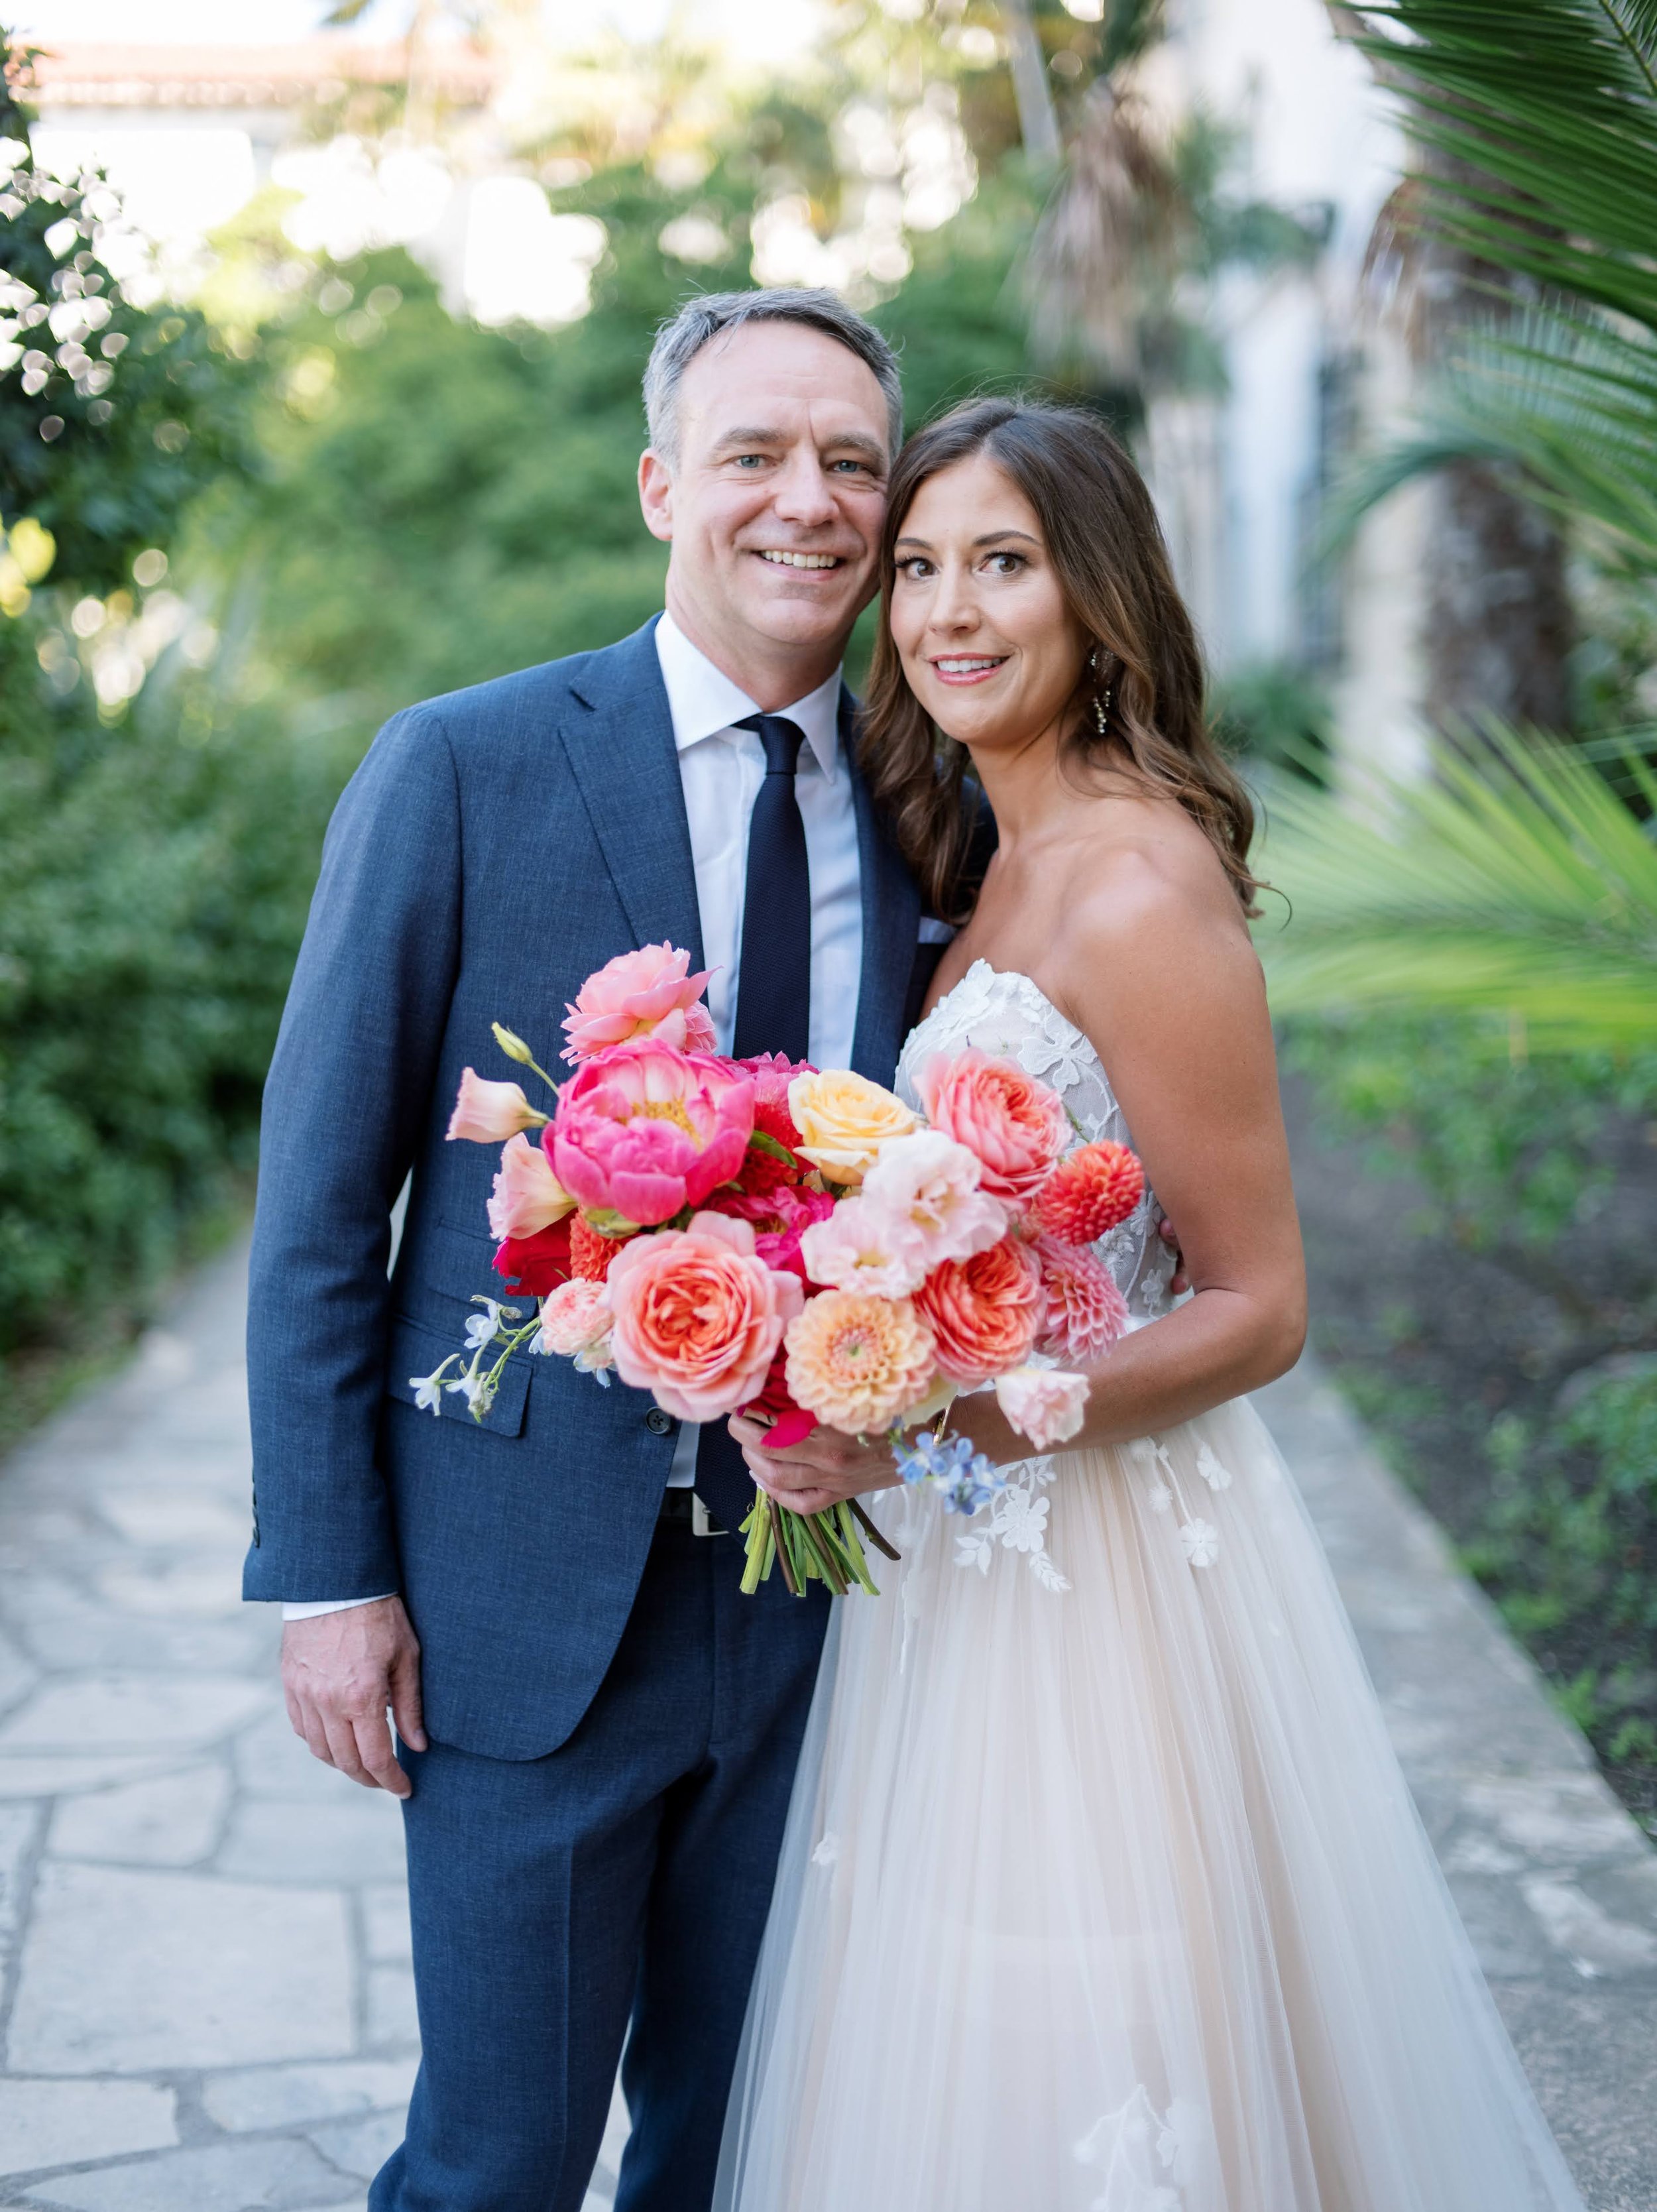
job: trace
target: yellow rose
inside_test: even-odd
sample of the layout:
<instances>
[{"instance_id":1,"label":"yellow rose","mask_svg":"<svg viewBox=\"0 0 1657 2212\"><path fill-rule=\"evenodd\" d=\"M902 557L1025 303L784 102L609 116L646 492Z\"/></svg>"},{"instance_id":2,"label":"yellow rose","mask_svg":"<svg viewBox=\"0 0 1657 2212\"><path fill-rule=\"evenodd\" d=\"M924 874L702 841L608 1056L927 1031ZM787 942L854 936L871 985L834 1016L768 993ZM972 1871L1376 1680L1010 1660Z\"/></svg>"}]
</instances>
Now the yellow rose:
<instances>
[{"instance_id":1,"label":"yellow rose","mask_svg":"<svg viewBox=\"0 0 1657 2212\"><path fill-rule=\"evenodd\" d=\"M877 1158L884 1143L921 1127L920 1119L889 1091L854 1073L834 1070L794 1077L788 1088L789 1111L803 1140L797 1149L831 1182L840 1186L858 1186Z\"/></svg>"}]
</instances>

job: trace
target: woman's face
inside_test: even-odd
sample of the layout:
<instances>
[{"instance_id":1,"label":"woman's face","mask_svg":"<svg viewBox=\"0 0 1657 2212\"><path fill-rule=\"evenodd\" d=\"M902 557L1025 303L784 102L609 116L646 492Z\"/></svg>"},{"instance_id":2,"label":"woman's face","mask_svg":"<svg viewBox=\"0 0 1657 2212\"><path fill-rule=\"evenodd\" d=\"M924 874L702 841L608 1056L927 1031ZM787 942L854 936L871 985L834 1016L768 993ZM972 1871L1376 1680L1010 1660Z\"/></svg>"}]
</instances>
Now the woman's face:
<instances>
[{"instance_id":1,"label":"woman's face","mask_svg":"<svg viewBox=\"0 0 1657 2212\"><path fill-rule=\"evenodd\" d=\"M1068 607L1033 507L1008 476L981 453L938 473L923 484L908 509L897 541L890 611L891 630L907 680L924 708L946 733L977 751L1017 750L1053 730L1077 688L1090 641Z\"/></svg>"}]
</instances>

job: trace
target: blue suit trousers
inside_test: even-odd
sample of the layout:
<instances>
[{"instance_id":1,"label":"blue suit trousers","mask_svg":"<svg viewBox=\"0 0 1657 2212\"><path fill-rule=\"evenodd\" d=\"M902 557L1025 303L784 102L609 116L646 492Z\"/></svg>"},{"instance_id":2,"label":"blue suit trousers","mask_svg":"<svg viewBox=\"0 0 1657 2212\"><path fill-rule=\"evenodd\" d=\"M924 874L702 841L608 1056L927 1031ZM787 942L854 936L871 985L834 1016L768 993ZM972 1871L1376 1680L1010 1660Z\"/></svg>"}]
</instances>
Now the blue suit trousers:
<instances>
[{"instance_id":1,"label":"blue suit trousers","mask_svg":"<svg viewBox=\"0 0 1657 2212\"><path fill-rule=\"evenodd\" d=\"M501 1760L442 1745L400 1753L415 1790L404 1809L423 2058L404 2142L372 2185L369 2212L578 2212L598 2151L618 2061L632 2120L616 2212L705 2212L711 2198L728 2091L828 1611L822 1591L794 1600L775 1576L753 1597L740 1594L741 1550L731 1537L697 1538L684 1523L661 1522L616 1657L583 1720L557 1751L537 1759Z\"/></svg>"}]
</instances>

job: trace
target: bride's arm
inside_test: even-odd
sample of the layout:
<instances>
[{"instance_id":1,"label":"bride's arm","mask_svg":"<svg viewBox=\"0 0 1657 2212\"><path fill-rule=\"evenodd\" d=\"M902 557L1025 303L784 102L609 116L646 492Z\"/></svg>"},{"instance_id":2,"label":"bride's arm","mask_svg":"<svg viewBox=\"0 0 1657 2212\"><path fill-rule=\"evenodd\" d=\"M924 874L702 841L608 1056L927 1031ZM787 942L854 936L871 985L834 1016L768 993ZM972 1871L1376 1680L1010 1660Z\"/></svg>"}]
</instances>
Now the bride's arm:
<instances>
[{"instance_id":1,"label":"bride's arm","mask_svg":"<svg viewBox=\"0 0 1657 2212\"><path fill-rule=\"evenodd\" d=\"M1053 977L1065 1012L1096 1047L1154 1191L1178 1229L1193 1296L1156 1325L1133 1332L1089 1370L1091 1387L1084 1429L1068 1448L1120 1442L1173 1425L1275 1378L1296 1362L1305 1338L1304 1272L1263 977L1233 895L1217 883L1132 852L1114 857L1107 896L1077 914ZM953 1420L996 1459L1028 1454L989 1397L977 1395L957 1404Z\"/></svg>"}]
</instances>

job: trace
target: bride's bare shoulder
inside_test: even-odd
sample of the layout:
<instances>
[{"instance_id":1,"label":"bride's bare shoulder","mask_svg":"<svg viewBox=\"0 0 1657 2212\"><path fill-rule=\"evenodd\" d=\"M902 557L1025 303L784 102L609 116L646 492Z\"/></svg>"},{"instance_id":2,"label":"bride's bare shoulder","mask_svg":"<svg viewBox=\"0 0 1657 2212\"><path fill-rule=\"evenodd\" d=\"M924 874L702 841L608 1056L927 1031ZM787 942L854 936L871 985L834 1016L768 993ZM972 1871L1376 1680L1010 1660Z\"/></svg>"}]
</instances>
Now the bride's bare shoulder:
<instances>
[{"instance_id":1,"label":"bride's bare shoulder","mask_svg":"<svg viewBox=\"0 0 1657 2212\"><path fill-rule=\"evenodd\" d=\"M1235 889L1211 839L1178 802L1135 795L1100 810L1093 832L1075 851L1067 891L1070 933L1079 950L1144 948L1146 941L1165 939L1251 949L1247 923Z\"/></svg>"}]
</instances>

